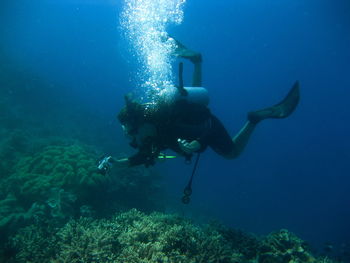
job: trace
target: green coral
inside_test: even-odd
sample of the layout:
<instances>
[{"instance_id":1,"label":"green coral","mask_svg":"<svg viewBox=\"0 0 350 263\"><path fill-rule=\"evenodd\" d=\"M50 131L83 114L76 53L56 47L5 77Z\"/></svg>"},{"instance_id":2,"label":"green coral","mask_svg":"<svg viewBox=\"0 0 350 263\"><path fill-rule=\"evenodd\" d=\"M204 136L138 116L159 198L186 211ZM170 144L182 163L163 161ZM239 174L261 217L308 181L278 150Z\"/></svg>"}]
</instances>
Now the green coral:
<instances>
[{"instance_id":1,"label":"green coral","mask_svg":"<svg viewBox=\"0 0 350 263\"><path fill-rule=\"evenodd\" d=\"M240 254L231 249L220 234L207 228L202 228L195 226L189 221L177 216L158 213L153 213L147 216L135 210L131 210L130 212L123 214L116 219L116 222L123 227L118 239L122 247L119 258L121 263L124 259L128 258L128 262L225 262L234 262L240 258Z\"/></svg>"},{"instance_id":2,"label":"green coral","mask_svg":"<svg viewBox=\"0 0 350 263\"><path fill-rule=\"evenodd\" d=\"M0 198L0 230L3 238L8 233L12 232L24 225L32 223L36 216L49 214L56 217L66 217L65 213L70 209L79 195L80 200L84 200L91 189L92 182L96 182L101 175L94 172L94 159L92 153L83 147L77 144L63 146L49 146L40 151L32 156L22 158L15 167L15 172L1 181L1 190L4 195ZM71 213L69 216L75 215Z\"/></svg>"},{"instance_id":3,"label":"green coral","mask_svg":"<svg viewBox=\"0 0 350 263\"><path fill-rule=\"evenodd\" d=\"M72 220L57 232L49 234L42 231L36 231L31 227L26 228L12 239L12 244L18 251L16 257L17 262L59 262L83 263L88 262L126 262L130 263L137 262L159 262L168 263L172 262L195 263L219 262L228 263L241 261L242 255L229 247L222 236L216 231L195 226L189 221L177 216L158 213L147 215L134 209L109 220L95 220L84 218L77 220ZM52 245L48 246L37 246L33 240L41 240L40 236L50 244L55 243L54 250ZM39 248L38 255L34 252ZM45 239L41 234L45 233ZM33 236L27 232L34 233ZM46 239L51 236L51 240Z\"/></svg>"},{"instance_id":4,"label":"green coral","mask_svg":"<svg viewBox=\"0 0 350 263\"><path fill-rule=\"evenodd\" d=\"M65 146L48 146L36 155L27 157L20 160L16 167L16 171L9 182L10 187L18 186L12 190L20 197L31 202L34 200L41 201L46 201L50 191L53 187L68 190L80 195L87 194L88 186L94 185L102 176L95 172L95 160L90 152L83 147L77 144Z\"/></svg>"},{"instance_id":5,"label":"green coral","mask_svg":"<svg viewBox=\"0 0 350 263\"><path fill-rule=\"evenodd\" d=\"M259 253L259 263L282 263L286 262L291 263L312 262L316 262L316 259L311 255L305 242L298 238L297 236L285 229L281 229L280 231L274 232L270 234L263 240Z\"/></svg>"},{"instance_id":6,"label":"green coral","mask_svg":"<svg viewBox=\"0 0 350 263\"><path fill-rule=\"evenodd\" d=\"M2 130L0 128L0 160L1 158L0 167L0 180L6 179L14 170L15 165L18 161L20 157L21 157L27 152L28 148L28 142L29 138L27 134L20 130L10 130L12 131L6 129ZM0 186L0 192L3 193L3 183ZM0 124L1 126L1 119Z\"/></svg>"},{"instance_id":7,"label":"green coral","mask_svg":"<svg viewBox=\"0 0 350 263\"><path fill-rule=\"evenodd\" d=\"M16 230L26 225L31 223L35 223L37 219L43 216L45 208L43 205L34 202L30 208L26 209L17 205L18 202L16 198L13 194L9 194L2 200L0 200L0 244L3 244L6 240L7 236L11 234Z\"/></svg>"},{"instance_id":8,"label":"green coral","mask_svg":"<svg viewBox=\"0 0 350 263\"><path fill-rule=\"evenodd\" d=\"M241 230L229 228L215 221L210 223L209 227L220 233L226 241L228 245L243 254L246 259L251 260L257 258L261 244L260 243L260 239L256 236L250 233L245 232Z\"/></svg>"},{"instance_id":9,"label":"green coral","mask_svg":"<svg viewBox=\"0 0 350 263\"><path fill-rule=\"evenodd\" d=\"M199 226L184 218L178 216L161 213L152 213L147 215L133 208L127 212L121 213L110 219L103 219L97 220L89 218L81 218L77 220L71 220L61 228L53 227L49 224L36 224L25 228L12 238L8 248L16 252L13 258L6 258L7 262L11 261L21 263L21 262L42 263L48 262L55 263L95 263L99 262L114 263L229 263L292 263L325 262L330 263L335 262L327 258L315 259L305 247L305 243L293 234L285 230L272 233L264 238L258 238L244 232L230 229L218 224L212 224Z\"/></svg>"},{"instance_id":10,"label":"green coral","mask_svg":"<svg viewBox=\"0 0 350 263\"><path fill-rule=\"evenodd\" d=\"M32 223L37 214L50 218L55 218L64 222L69 218L81 216L90 216L95 215L100 217L113 215L115 212L135 207L146 210L151 210L155 208L157 188L154 181L158 176L150 170L140 169L126 169L122 170L114 169L111 174L104 176L96 172L96 161L97 157L94 151L80 143L73 143L66 145L51 145L37 150L35 154L21 158L15 166L12 174L2 178L0 188L0 236L4 238L10 233L25 225Z\"/></svg>"},{"instance_id":11,"label":"green coral","mask_svg":"<svg viewBox=\"0 0 350 263\"><path fill-rule=\"evenodd\" d=\"M15 168L15 172L4 185L8 185L5 192L14 192L21 204L21 206L28 207L34 202L47 202L51 196L61 196L53 191L69 193L75 195L77 199L77 205L90 205L93 207L110 211L112 207L124 208L137 207L143 207L154 208L152 199L159 188L152 181L157 177L155 173L141 169L132 169L116 170L107 177L97 173L96 162L97 157L94 152L87 147L77 143L70 145L66 145L48 146L34 155L23 158L19 161Z\"/></svg>"},{"instance_id":12,"label":"green coral","mask_svg":"<svg viewBox=\"0 0 350 263\"><path fill-rule=\"evenodd\" d=\"M41 219L35 224L30 225L19 230L15 236L11 238L10 243L6 249L11 251L13 255L3 256L11 253L2 253L3 260L1 262L49 262L49 255L55 252L57 246L55 238L57 238L52 234L57 231L54 224L49 224L45 220Z\"/></svg>"}]
</instances>

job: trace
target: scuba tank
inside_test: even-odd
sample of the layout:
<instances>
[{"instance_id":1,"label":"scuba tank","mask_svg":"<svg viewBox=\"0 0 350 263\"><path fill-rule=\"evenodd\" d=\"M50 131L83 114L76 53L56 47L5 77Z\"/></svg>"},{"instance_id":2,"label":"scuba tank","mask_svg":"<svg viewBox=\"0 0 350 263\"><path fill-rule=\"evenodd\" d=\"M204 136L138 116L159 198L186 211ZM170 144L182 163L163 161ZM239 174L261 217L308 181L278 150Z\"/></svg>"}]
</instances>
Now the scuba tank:
<instances>
[{"instance_id":1,"label":"scuba tank","mask_svg":"<svg viewBox=\"0 0 350 263\"><path fill-rule=\"evenodd\" d=\"M173 102L181 100L185 100L190 103L194 103L199 104L206 106L209 104L209 98L208 91L203 87L182 87L182 91L180 91L179 87L168 87L162 91L161 92L160 97L165 101L169 102Z\"/></svg>"},{"instance_id":2,"label":"scuba tank","mask_svg":"<svg viewBox=\"0 0 350 263\"><path fill-rule=\"evenodd\" d=\"M206 106L208 106L209 102L209 98L208 91L203 87L184 87L183 82L183 63L179 63L179 85L176 87L168 87L164 89L160 92L160 97L164 101L169 102L173 102L181 100L184 100L190 103L194 103L199 104Z\"/></svg>"}]
</instances>

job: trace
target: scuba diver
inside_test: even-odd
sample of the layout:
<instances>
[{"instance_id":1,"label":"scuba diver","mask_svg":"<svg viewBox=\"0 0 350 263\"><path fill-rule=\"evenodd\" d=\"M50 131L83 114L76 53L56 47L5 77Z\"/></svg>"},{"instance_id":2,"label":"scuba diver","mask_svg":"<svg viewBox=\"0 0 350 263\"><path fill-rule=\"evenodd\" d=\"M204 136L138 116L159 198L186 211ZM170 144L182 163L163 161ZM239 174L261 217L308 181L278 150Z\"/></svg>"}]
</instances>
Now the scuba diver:
<instances>
[{"instance_id":1,"label":"scuba diver","mask_svg":"<svg viewBox=\"0 0 350 263\"><path fill-rule=\"evenodd\" d=\"M163 90L155 103L141 104L132 100L129 96L125 96L126 106L122 108L118 115L119 120L126 135L131 139L130 145L139 152L127 158L116 159L108 156L99 161L98 169L105 174L112 166L127 167L142 165L149 166L154 165L157 159L166 158L162 151L170 149L183 156L189 161L194 153L201 153L208 147L212 148L215 152L227 159L235 159L241 154L257 124L263 120L273 118L286 118L294 111L299 101L299 82L295 83L285 98L279 104L256 111L252 111L247 114L247 121L238 133L232 138L218 118L212 114L207 106L209 101L207 91L202 86L201 70L202 64L202 54L190 50L173 38L176 45L175 56L187 59L193 63L194 71L191 87L184 87L182 77L182 66L180 62L179 78L180 86Z\"/></svg>"}]
</instances>

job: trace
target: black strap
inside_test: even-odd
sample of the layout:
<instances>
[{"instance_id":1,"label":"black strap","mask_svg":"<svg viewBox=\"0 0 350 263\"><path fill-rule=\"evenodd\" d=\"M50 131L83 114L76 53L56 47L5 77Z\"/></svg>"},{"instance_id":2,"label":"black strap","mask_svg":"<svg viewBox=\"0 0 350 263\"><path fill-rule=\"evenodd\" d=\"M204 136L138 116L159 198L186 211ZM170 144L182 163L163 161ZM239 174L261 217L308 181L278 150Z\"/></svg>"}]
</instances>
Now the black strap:
<instances>
[{"instance_id":1,"label":"black strap","mask_svg":"<svg viewBox=\"0 0 350 263\"><path fill-rule=\"evenodd\" d=\"M182 201L184 204L188 204L190 201L190 197L192 193L192 184L193 178L197 168L200 156L200 153L198 153L196 159L192 172L190 179L187 185L184 189L183 194L184 192L184 196L182 197Z\"/></svg>"},{"instance_id":2,"label":"black strap","mask_svg":"<svg viewBox=\"0 0 350 263\"><path fill-rule=\"evenodd\" d=\"M179 86L177 87L179 91L182 96L186 96L187 95L187 91L184 89L183 78L183 64L181 61L179 64Z\"/></svg>"}]
</instances>

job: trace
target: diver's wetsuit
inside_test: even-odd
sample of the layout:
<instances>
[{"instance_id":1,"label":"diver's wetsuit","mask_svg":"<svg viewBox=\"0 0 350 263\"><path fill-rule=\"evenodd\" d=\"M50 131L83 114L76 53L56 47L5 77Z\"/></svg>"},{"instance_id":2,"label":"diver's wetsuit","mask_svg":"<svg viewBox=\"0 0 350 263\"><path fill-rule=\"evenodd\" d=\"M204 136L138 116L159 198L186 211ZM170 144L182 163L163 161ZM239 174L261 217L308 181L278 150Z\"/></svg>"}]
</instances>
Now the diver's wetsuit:
<instances>
[{"instance_id":1,"label":"diver's wetsuit","mask_svg":"<svg viewBox=\"0 0 350 263\"><path fill-rule=\"evenodd\" d=\"M145 123L149 123L156 127L157 135L152 137L147 137L138 145L135 139L131 145L139 150L136 154L128 158L131 166L144 164L146 166L153 165L160 152L168 148L188 158L192 156L183 152L180 148L177 140L181 138L189 141L196 140L200 143L201 147L200 152L204 151L208 145L216 152L222 155L226 155L232 152L234 148L234 144L231 138L221 122L210 111L207 107L199 104L191 103L184 101L178 101L170 107L159 107L158 110L152 111L145 114Z\"/></svg>"}]
</instances>

